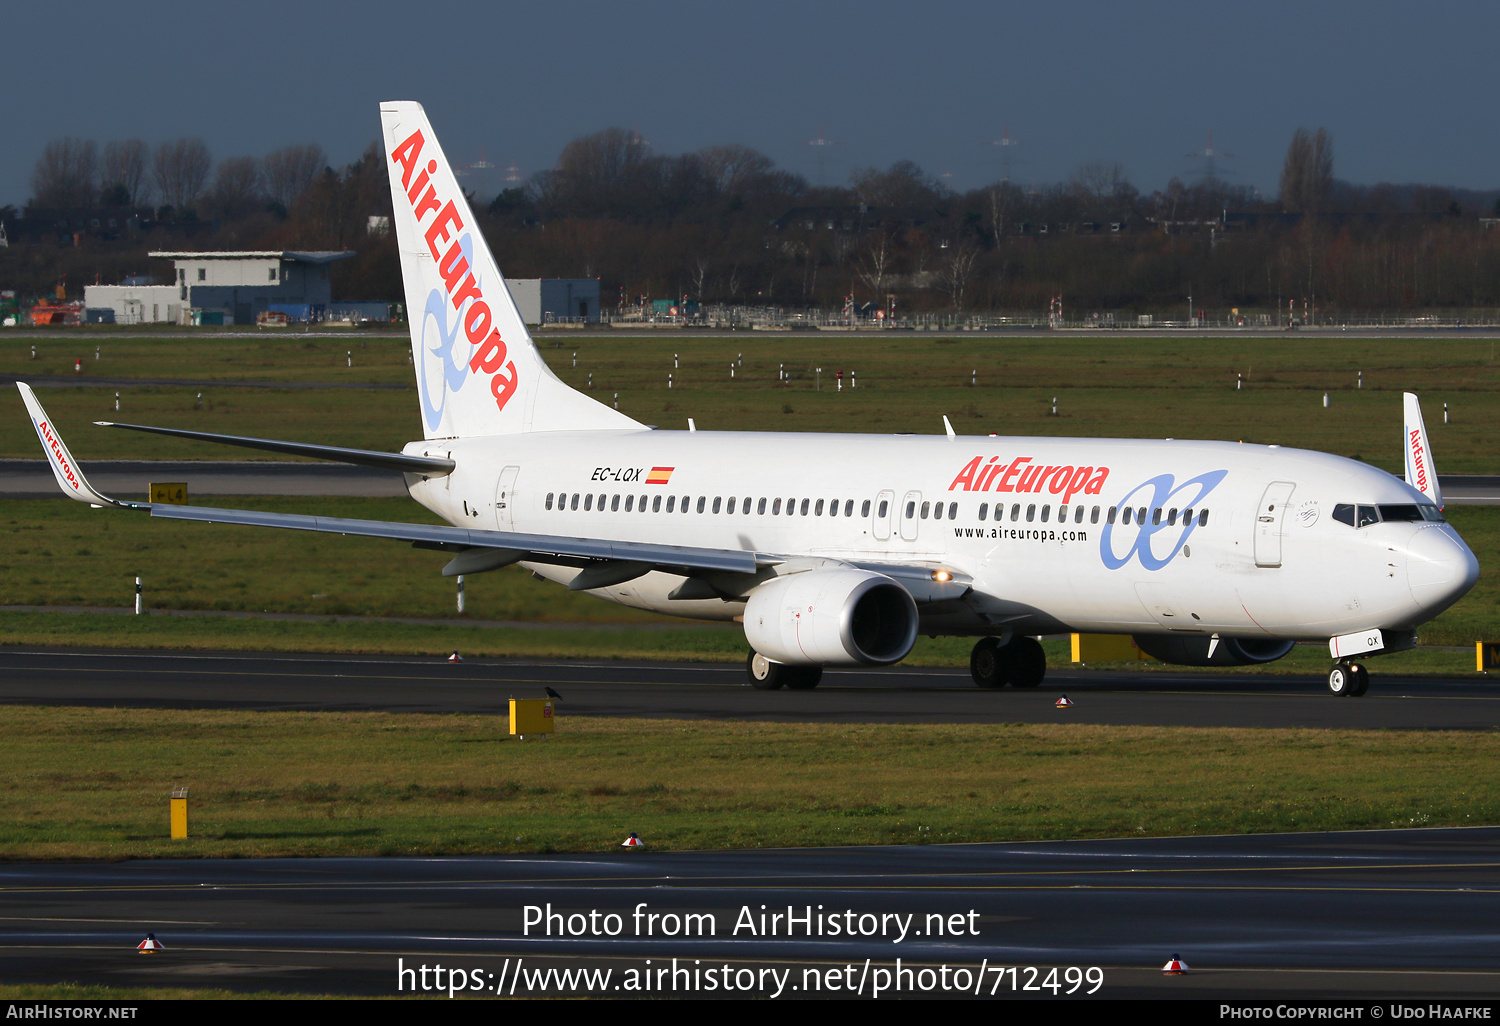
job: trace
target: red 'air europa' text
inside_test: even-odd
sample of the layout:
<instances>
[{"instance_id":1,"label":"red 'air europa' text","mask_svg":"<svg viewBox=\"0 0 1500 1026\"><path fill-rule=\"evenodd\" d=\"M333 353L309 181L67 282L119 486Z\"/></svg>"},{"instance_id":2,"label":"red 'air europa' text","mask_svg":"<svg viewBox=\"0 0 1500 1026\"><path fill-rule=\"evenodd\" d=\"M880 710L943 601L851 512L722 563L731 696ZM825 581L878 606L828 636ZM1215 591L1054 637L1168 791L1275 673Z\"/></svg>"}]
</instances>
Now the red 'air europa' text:
<instances>
[{"instance_id":1,"label":"red 'air europa' text","mask_svg":"<svg viewBox=\"0 0 1500 1026\"><path fill-rule=\"evenodd\" d=\"M1427 471L1424 455L1425 451L1421 441L1421 432L1413 428L1409 433L1409 442L1412 454L1414 466L1414 478L1416 486L1420 491L1426 492L1428 488Z\"/></svg>"},{"instance_id":2,"label":"red 'air europa' text","mask_svg":"<svg viewBox=\"0 0 1500 1026\"><path fill-rule=\"evenodd\" d=\"M515 363L507 360L507 345L493 326L494 318L458 242L465 225L452 200L441 202L429 177L438 170L437 160L429 159L424 167L419 166L425 139L419 129L393 150L390 158L402 167L402 183L419 226L429 214L433 217L425 229L424 236L455 311L462 311L469 300L473 301L462 315L463 328L470 343L475 347L469 359L471 372L491 375L490 387L498 408L503 409L517 389L518 375Z\"/></svg>"},{"instance_id":3,"label":"red 'air europa' text","mask_svg":"<svg viewBox=\"0 0 1500 1026\"><path fill-rule=\"evenodd\" d=\"M1075 494L1098 495L1109 475L1109 468L1086 466L1057 466L1034 463L1030 457L1018 457L1007 463L997 456L993 456L986 462L984 456L976 456L968 462L953 480L948 490L1012 492L1019 493L1048 493L1063 496L1062 502L1069 502Z\"/></svg>"}]
</instances>

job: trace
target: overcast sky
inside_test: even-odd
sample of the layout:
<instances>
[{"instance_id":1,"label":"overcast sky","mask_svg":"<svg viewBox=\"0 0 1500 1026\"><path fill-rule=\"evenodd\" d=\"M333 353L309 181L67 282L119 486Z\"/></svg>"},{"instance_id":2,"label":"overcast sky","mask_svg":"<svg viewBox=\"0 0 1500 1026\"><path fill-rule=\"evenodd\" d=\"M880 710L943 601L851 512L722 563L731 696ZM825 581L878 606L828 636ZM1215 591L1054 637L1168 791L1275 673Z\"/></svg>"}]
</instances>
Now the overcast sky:
<instances>
[{"instance_id":1,"label":"overcast sky","mask_svg":"<svg viewBox=\"0 0 1500 1026\"><path fill-rule=\"evenodd\" d=\"M378 134L377 104L384 98L422 101L451 158L518 165L525 175L550 165L568 139L614 125L637 129L657 151L672 154L726 141L749 145L814 180L819 172L812 141L822 129L833 145L823 149L827 184L844 184L851 169L909 159L961 190L999 178L999 139L1008 126L1014 180L1061 180L1087 160L1119 161L1143 193L1202 172L1191 154L1212 138L1230 180L1273 194L1286 145L1296 126L1326 127L1334 136L1335 176L1355 182L1422 182L1476 188L1500 187L1500 134L1495 123L1500 4L1473 2L1258 3L927 0L920 3L753 2L456 3L437 0L301 2L78 4L60 16L55 4L13 0L5 5L4 144L0 149L0 204L26 202L33 164L47 140L67 135L97 139L202 137L218 159L316 140L337 166L355 158Z\"/></svg>"}]
</instances>

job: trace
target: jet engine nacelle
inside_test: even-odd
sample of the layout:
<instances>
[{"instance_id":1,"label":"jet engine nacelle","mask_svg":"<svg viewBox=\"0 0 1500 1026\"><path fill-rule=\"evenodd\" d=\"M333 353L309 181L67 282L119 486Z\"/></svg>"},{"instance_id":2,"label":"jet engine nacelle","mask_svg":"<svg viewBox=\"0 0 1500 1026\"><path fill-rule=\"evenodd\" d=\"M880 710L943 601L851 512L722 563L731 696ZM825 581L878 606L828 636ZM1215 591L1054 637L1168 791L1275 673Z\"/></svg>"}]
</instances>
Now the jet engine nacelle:
<instances>
[{"instance_id":1,"label":"jet engine nacelle","mask_svg":"<svg viewBox=\"0 0 1500 1026\"><path fill-rule=\"evenodd\" d=\"M910 593L890 577L864 570L842 568L806 571L775 578L756 587L748 596L743 621L748 643L771 661L794 664L877 665L895 663L907 655L915 642L918 626L918 611Z\"/></svg>"},{"instance_id":2,"label":"jet engine nacelle","mask_svg":"<svg viewBox=\"0 0 1500 1026\"><path fill-rule=\"evenodd\" d=\"M1192 666L1246 665L1272 662L1286 656L1294 646L1294 641L1256 638L1220 638L1215 646L1212 638L1200 635L1184 636L1139 635L1134 637L1135 644L1145 653L1167 663Z\"/></svg>"}]
</instances>

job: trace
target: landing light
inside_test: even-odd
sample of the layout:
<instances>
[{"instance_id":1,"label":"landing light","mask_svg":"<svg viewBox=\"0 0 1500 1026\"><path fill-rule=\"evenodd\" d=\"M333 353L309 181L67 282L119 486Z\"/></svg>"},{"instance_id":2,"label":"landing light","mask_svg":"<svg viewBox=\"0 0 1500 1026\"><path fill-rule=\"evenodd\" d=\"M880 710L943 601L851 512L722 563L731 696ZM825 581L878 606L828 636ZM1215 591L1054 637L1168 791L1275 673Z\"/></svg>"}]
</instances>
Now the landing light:
<instances>
[{"instance_id":1,"label":"landing light","mask_svg":"<svg viewBox=\"0 0 1500 1026\"><path fill-rule=\"evenodd\" d=\"M952 580L952 575L949 571L943 570L933 571L932 577L935 581L944 583Z\"/></svg>"}]
</instances>

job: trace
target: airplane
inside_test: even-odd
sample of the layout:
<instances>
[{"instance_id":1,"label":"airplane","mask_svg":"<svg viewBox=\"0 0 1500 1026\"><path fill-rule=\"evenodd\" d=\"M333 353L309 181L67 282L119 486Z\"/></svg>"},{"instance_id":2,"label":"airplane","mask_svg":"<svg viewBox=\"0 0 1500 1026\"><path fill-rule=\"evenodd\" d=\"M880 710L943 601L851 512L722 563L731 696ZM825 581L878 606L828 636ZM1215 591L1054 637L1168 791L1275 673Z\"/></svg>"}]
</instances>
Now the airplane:
<instances>
[{"instance_id":1,"label":"airplane","mask_svg":"<svg viewBox=\"0 0 1500 1026\"><path fill-rule=\"evenodd\" d=\"M273 527L389 539L448 554L444 576L473 575L514 564L575 591L658 613L743 624L748 682L761 690L816 688L826 666L886 666L906 658L919 634L974 637L970 671L977 686L1035 688L1046 674L1042 635L1073 632L1130 636L1144 653L1166 662L1193 666L1262 664L1284 657L1298 641L1327 642L1333 662L1327 687L1334 696L1362 696L1370 683L1364 659L1414 646L1417 629L1463 596L1478 579L1477 559L1441 513L1442 500L1417 396L1404 395L1406 480L1350 459L1313 451L1221 441L958 436L945 418L943 436L748 432L655 430L567 386L549 371L525 325L420 103L401 101L380 104L423 434L395 453L107 422L107 426L401 471L410 496L447 523L435 526L117 500L92 488L28 384L17 384L62 491L76 500L168 519Z\"/></svg>"}]
</instances>

